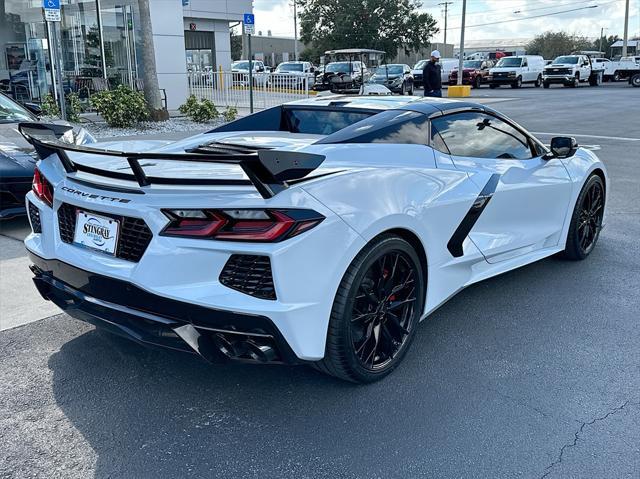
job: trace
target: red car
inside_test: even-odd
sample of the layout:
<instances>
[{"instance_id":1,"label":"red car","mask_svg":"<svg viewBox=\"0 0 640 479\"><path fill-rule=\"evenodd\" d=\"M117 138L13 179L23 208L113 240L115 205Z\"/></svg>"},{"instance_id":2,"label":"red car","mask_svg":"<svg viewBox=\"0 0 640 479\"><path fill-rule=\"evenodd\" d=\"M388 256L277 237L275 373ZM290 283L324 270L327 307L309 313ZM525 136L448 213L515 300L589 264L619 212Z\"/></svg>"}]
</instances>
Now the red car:
<instances>
[{"instance_id":1,"label":"red car","mask_svg":"<svg viewBox=\"0 0 640 479\"><path fill-rule=\"evenodd\" d=\"M487 77L489 74L489 69L493 67L494 63L490 60L466 60L463 64L463 74L462 83L465 85L470 85L474 88L479 88L483 83L487 83ZM449 81L449 85L457 85L458 71L456 67L450 74Z\"/></svg>"}]
</instances>

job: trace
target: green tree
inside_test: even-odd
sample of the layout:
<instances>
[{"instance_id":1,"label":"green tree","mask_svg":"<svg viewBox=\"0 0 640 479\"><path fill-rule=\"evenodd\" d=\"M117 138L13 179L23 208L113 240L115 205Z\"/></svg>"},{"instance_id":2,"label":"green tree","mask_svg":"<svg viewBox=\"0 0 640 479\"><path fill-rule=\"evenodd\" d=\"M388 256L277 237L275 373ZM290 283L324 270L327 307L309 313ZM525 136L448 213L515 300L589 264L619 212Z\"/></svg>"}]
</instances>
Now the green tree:
<instances>
[{"instance_id":1,"label":"green tree","mask_svg":"<svg viewBox=\"0 0 640 479\"><path fill-rule=\"evenodd\" d=\"M589 50L593 49L593 44L587 38L561 31L562 32L546 32L537 36L530 42L525 47L528 54L540 55L547 59L553 59L561 55L569 54L574 51L583 50Z\"/></svg>"},{"instance_id":2,"label":"green tree","mask_svg":"<svg viewBox=\"0 0 640 479\"><path fill-rule=\"evenodd\" d=\"M242 51L242 36L231 32L230 34L231 56L232 61L236 61L241 59Z\"/></svg>"},{"instance_id":3,"label":"green tree","mask_svg":"<svg viewBox=\"0 0 640 479\"><path fill-rule=\"evenodd\" d=\"M440 30L436 26L436 21L430 14L417 11L422 7L422 1L416 0L297 0L300 7L301 40L307 47L300 57L314 61L326 50L345 48L371 48L385 51L389 60L394 58L401 47L406 53L428 47L432 36Z\"/></svg>"},{"instance_id":4,"label":"green tree","mask_svg":"<svg viewBox=\"0 0 640 479\"><path fill-rule=\"evenodd\" d=\"M621 39L617 35L613 35L608 37L605 35L603 35L601 43L599 38L595 40L592 45L592 50L597 51L602 51L605 57L610 57L611 51L611 45ZM602 50L599 48L602 47Z\"/></svg>"}]
</instances>

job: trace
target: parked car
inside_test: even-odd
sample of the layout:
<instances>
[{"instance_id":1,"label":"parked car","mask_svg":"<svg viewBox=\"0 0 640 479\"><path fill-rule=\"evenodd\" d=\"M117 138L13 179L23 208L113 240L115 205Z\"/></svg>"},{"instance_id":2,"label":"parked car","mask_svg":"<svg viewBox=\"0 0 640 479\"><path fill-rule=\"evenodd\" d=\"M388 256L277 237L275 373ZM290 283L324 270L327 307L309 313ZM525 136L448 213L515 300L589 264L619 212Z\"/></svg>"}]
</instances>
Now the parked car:
<instances>
[{"instance_id":1,"label":"parked car","mask_svg":"<svg viewBox=\"0 0 640 479\"><path fill-rule=\"evenodd\" d=\"M509 85L513 88L519 88L524 84L532 84L538 88L542 83L542 77L545 61L541 56L533 55L525 55L523 56L514 56L501 58L494 67L490 69L488 79L491 88L496 88L502 85Z\"/></svg>"},{"instance_id":2,"label":"parked car","mask_svg":"<svg viewBox=\"0 0 640 479\"><path fill-rule=\"evenodd\" d=\"M552 63L544 68L543 79L543 84L544 88L549 88L551 84L561 84L566 87L577 87L581 83L587 83L593 86L599 85L602 80L604 71L604 66L592 63L591 58L585 54L575 54L573 55L566 55L557 57Z\"/></svg>"},{"instance_id":3,"label":"parked car","mask_svg":"<svg viewBox=\"0 0 640 479\"><path fill-rule=\"evenodd\" d=\"M301 61L294 61L290 62L284 62L279 64L269 78L269 85L276 87L303 88L311 88L315 81L315 69L312 63Z\"/></svg>"},{"instance_id":4,"label":"parked car","mask_svg":"<svg viewBox=\"0 0 640 479\"><path fill-rule=\"evenodd\" d=\"M370 83L379 84L384 86L394 93L406 94L413 95L414 91L414 80L409 65L403 64L390 64L386 65L383 65L377 68L369 80Z\"/></svg>"},{"instance_id":5,"label":"parked car","mask_svg":"<svg viewBox=\"0 0 640 479\"><path fill-rule=\"evenodd\" d=\"M449 82L450 74L453 68L457 67L459 62L458 59L452 58L442 58L438 61L442 68L441 75L442 84L446 86ZM431 61L428 59L424 59L417 62L414 66L411 72L414 79L414 86L422 88L423 86L423 82L422 73L426 62Z\"/></svg>"},{"instance_id":6,"label":"parked car","mask_svg":"<svg viewBox=\"0 0 640 479\"><path fill-rule=\"evenodd\" d=\"M244 86L249 86L249 61L247 60L232 62L231 69L234 84L238 84ZM254 86L264 86L268 83L269 73L263 61L256 60L252 60L252 80Z\"/></svg>"},{"instance_id":7,"label":"parked car","mask_svg":"<svg viewBox=\"0 0 640 479\"><path fill-rule=\"evenodd\" d=\"M494 64L494 62L490 60L465 60L463 64L463 71L462 84L466 85L470 85L474 88L479 88L483 84L488 83L489 71ZM454 68L449 77L449 85L456 85L458 78L458 69Z\"/></svg>"},{"instance_id":8,"label":"parked car","mask_svg":"<svg viewBox=\"0 0 640 479\"><path fill-rule=\"evenodd\" d=\"M594 250L603 224L610 186L605 166L592 151L580 148L572 137L552 137L550 149L516 123L486 105L444 99L385 96L375 97L326 95L284 104L237 120L203 134L161 146L143 142L119 142L77 147L51 138L36 125L24 122L19 128L40 153L32 192L27 195L33 232L25 240L39 293L73 316L137 341L191 353L211 362L234 360L259 363L303 363L345 380L364 383L379 380L399 365L416 337L417 324L464 287L558 253L572 260L584 259Z\"/></svg>"},{"instance_id":9,"label":"parked car","mask_svg":"<svg viewBox=\"0 0 640 479\"><path fill-rule=\"evenodd\" d=\"M38 118L32 111L37 112L40 108L36 105L30 106L31 111L11 99L0 92L0 221L25 214L25 195L30 191L37 157L33 147L17 131L18 122L37 122ZM85 131L78 131L75 137L80 143L89 143L95 140ZM63 122L60 122L61 131L71 130L71 126Z\"/></svg>"}]
</instances>

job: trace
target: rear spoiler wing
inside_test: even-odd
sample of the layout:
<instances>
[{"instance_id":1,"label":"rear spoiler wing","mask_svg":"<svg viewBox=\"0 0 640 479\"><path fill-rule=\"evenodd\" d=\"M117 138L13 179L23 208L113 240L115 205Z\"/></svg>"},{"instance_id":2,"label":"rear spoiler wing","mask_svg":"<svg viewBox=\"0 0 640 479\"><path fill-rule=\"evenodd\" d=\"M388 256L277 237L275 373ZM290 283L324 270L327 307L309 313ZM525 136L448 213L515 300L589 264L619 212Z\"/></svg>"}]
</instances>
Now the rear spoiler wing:
<instances>
[{"instance_id":1,"label":"rear spoiler wing","mask_svg":"<svg viewBox=\"0 0 640 479\"><path fill-rule=\"evenodd\" d=\"M238 165L244 172L263 198L268 199L286 189L289 181L302 179L320 166L325 159L324 155L292 151L283 151L227 145L216 147L202 146L184 153L125 152L114 150L106 150L68 143L60 139L73 128L66 125L23 122L18 124L18 129L28 142L33 145L40 158L44 159L53 154L57 155L67 173L82 171L100 176L119 179L134 180L142 187L154 184L195 184L199 185L246 184L245 180L228 180L196 178L180 178L151 177L146 174L139 160L164 160L205 163L232 164ZM105 170L73 162L66 152L73 152L123 158L127 160L133 174Z\"/></svg>"}]
</instances>

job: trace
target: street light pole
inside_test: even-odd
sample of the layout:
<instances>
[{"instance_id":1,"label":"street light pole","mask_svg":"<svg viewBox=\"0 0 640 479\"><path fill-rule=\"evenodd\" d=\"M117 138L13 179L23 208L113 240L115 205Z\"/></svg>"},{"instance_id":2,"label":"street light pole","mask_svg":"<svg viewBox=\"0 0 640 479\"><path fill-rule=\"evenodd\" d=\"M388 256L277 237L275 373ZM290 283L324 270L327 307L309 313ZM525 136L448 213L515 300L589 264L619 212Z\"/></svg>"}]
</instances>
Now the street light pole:
<instances>
[{"instance_id":1,"label":"street light pole","mask_svg":"<svg viewBox=\"0 0 640 479\"><path fill-rule=\"evenodd\" d=\"M466 0L463 0L462 11L462 17L460 41L459 57L459 61L457 81L457 85L462 85L463 75L464 50L465 21L466 17Z\"/></svg>"},{"instance_id":2,"label":"street light pole","mask_svg":"<svg viewBox=\"0 0 640 479\"><path fill-rule=\"evenodd\" d=\"M628 53L628 32L629 10L629 4L630 4L629 0L626 0L625 6L625 10L624 31L623 40L622 57L626 57Z\"/></svg>"},{"instance_id":3,"label":"street light pole","mask_svg":"<svg viewBox=\"0 0 640 479\"><path fill-rule=\"evenodd\" d=\"M297 36L298 38L297 29L297 0L293 0L294 25L294 57L295 61L298 61L298 49Z\"/></svg>"}]
</instances>

